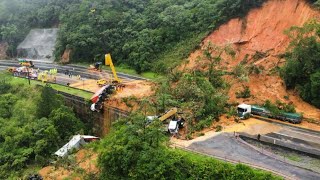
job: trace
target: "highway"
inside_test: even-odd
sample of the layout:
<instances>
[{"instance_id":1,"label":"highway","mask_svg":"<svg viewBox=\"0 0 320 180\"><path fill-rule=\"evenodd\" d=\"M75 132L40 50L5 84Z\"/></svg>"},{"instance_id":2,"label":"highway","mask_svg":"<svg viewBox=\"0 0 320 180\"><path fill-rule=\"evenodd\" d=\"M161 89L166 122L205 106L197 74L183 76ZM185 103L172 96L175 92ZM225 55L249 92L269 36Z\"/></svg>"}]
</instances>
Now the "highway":
<instances>
[{"instance_id":1,"label":"highway","mask_svg":"<svg viewBox=\"0 0 320 180\"><path fill-rule=\"evenodd\" d=\"M88 70L87 67L76 65L61 65L54 63L50 63L38 61L33 61L34 65L34 68L38 68L41 70L47 70L51 69L56 68L60 74L64 74L67 70L72 73L73 76L79 75L84 78L89 79L99 79L103 78L112 77L113 76L111 71L109 71L97 72ZM8 67L20 67L18 61L12 60L0 60L0 70L4 70ZM125 81L140 80L147 80L147 79L140 77L126 74L122 73L117 73L118 77L123 80Z\"/></svg>"},{"instance_id":2,"label":"highway","mask_svg":"<svg viewBox=\"0 0 320 180\"><path fill-rule=\"evenodd\" d=\"M195 142L188 146L183 148L187 150L191 150L211 156L219 157L223 160L227 160L235 162L243 163L248 165L262 169L268 170L277 174L283 174L286 179L308 179L313 180L320 179L320 174L306 169L295 166L285 162L279 160L258 151L244 144L239 140L235 138L232 133L220 133L220 134L202 141Z\"/></svg>"}]
</instances>

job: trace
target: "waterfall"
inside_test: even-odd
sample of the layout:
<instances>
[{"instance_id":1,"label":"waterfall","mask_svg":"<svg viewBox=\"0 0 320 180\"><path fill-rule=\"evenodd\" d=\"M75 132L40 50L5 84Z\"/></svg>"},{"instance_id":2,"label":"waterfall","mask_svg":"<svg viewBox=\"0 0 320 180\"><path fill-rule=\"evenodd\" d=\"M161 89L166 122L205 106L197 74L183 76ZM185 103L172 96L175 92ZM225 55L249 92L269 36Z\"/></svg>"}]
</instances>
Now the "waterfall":
<instances>
[{"instance_id":1,"label":"waterfall","mask_svg":"<svg viewBox=\"0 0 320 180\"><path fill-rule=\"evenodd\" d=\"M22 43L18 46L17 50L18 54L18 57L23 58L33 59L36 60L41 60L51 62L54 60L53 55L53 53L57 37L58 29L56 28L53 28L49 29L32 29Z\"/></svg>"}]
</instances>

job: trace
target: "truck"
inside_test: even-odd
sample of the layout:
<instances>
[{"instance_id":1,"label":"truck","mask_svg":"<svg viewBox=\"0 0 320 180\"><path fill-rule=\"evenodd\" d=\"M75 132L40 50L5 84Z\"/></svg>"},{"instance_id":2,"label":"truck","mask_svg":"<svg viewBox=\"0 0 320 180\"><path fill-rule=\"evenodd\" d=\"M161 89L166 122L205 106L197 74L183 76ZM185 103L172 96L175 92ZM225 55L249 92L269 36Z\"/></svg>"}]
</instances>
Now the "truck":
<instances>
[{"instance_id":1,"label":"truck","mask_svg":"<svg viewBox=\"0 0 320 180\"><path fill-rule=\"evenodd\" d=\"M237 114L240 119L248 119L251 115L255 115L269 118L276 119L283 121L286 121L294 124L298 124L302 122L302 115L297 113L290 113L284 112L276 113L278 114L273 113L264 107L256 105L252 105L244 104L245 103L238 105L237 110Z\"/></svg>"},{"instance_id":2,"label":"truck","mask_svg":"<svg viewBox=\"0 0 320 180\"><path fill-rule=\"evenodd\" d=\"M90 107L91 111L94 111L99 112L103 109L104 103L105 100L111 96L116 89L116 87L112 85L105 85L96 92L91 98L92 103Z\"/></svg>"},{"instance_id":3,"label":"truck","mask_svg":"<svg viewBox=\"0 0 320 180\"><path fill-rule=\"evenodd\" d=\"M180 129L184 127L185 119L180 116L176 107L174 107L167 111L163 114L159 116L147 116L147 123L151 123L154 119L158 118L161 122L164 122L169 119L170 121L166 129L167 132L174 135L178 134L179 130Z\"/></svg>"}]
</instances>

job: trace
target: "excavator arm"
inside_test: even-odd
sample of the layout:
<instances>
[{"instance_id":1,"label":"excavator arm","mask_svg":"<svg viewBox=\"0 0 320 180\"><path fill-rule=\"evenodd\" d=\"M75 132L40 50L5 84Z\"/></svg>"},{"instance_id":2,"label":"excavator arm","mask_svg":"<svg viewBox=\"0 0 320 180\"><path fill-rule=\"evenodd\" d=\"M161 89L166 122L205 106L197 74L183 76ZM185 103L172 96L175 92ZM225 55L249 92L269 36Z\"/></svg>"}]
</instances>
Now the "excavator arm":
<instances>
[{"instance_id":1,"label":"excavator arm","mask_svg":"<svg viewBox=\"0 0 320 180\"><path fill-rule=\"evenodd\" d=\"M176 114L178 110L177 108L173 108L171 109L164 114L160 117L159 118L160 121L164 121L170 117Z\"/></svg>"}]
</instances>

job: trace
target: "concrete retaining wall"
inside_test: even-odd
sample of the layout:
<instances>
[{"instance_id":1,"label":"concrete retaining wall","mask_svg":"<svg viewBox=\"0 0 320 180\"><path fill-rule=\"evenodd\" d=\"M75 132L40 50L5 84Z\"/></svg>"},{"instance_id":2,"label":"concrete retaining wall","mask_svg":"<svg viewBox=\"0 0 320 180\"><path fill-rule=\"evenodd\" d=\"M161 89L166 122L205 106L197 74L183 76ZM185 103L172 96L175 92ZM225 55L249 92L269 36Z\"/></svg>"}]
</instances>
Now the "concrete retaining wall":
<instances>
[{"instance_id":1,"label":"concrete retaining wall","mask_svg":"<svg viewBox=\"0 0 320 180\"><path fill-rule=\"evenodd\" d=\"M308 154L312 156L320 157L320 150L316 149L317 148L307 147L302 145L284 141L285 140L282 140L274 138L264 135L260 135L260 141L263 142L275 145L286 148L294 150L300 152ZM240 135L238 136L243 137L251 139L258 140L258 135L252 135L245 133L242 132L238 134Z\"/></svg>"}]
</instances>

